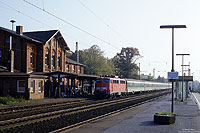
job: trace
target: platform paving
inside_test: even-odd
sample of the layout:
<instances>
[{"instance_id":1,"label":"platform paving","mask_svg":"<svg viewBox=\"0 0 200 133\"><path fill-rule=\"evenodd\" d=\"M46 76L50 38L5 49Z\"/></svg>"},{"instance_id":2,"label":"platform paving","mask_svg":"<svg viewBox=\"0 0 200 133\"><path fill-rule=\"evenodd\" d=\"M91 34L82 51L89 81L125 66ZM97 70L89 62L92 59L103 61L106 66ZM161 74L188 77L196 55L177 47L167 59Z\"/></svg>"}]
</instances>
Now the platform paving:
<instances>
[{"instance_id":1,"label":"platform paving","mask_svg":"<svg viewBox=\"0 0 200 133\"><path fill-rule=\"evenodd\" d=\"M198 94L191 95L193 94L191 94L189 99L183 102L177 101L174 102L175 106L174 107L174 111L176 114L176 123L171 125L163 125L155 124L153 121L153 115L157 112L170 112L171 108L171 97L170 95L160 99L139 106L129 110L107 118L93 122L90 123L86 125L75 129L70 131L70 133L104 133L200 133L200 112L198 108L196 100L194 96L195 95L200 101L200 95Z\"/></svg>"}]
</instances>

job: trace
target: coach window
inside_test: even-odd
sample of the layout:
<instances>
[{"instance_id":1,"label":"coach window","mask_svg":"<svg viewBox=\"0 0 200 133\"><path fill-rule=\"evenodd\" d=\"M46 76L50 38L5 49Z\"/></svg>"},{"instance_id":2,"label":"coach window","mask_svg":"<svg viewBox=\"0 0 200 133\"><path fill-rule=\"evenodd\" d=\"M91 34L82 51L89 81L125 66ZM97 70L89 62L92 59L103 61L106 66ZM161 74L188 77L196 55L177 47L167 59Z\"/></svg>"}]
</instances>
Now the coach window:
<instances>
[{"instance_id":1,"label":"coach window","mask_svg":"<svg viewBox=\"0 0 200 133\"><path fill-rule=\"evenodd\" d=\"M120 81L120 84L125 84L125 81Z\"/></svg>"},{"instance_id":2,"label":"coach window","mask_svg":"<svg viewBox=\"0 0 200 133\"><path fill-rule=\"evenodd\" d=\"M35 91L35 80L31 80L31 88L30 88L32 93L36 92Z\"/></svg>"},{"instance_id":3,"label":"coach window","mask_svg":"<svg viewBox=\"0 0 200 133\"><path fill-rule=\"evenodd\" d=\"M119 80L113 80L114 85L115 84L119 84Z\"/></svg>"},{"instance_id":4,"label":"coach window","mask_svg":"<svg viewBox=\"0 0 200 133\"><path fill-rule=\"evenodd\" d=\"M17 92L20 93L25 93L25 80L18 80L17 83Z\"/></svg>"}]
</instances>

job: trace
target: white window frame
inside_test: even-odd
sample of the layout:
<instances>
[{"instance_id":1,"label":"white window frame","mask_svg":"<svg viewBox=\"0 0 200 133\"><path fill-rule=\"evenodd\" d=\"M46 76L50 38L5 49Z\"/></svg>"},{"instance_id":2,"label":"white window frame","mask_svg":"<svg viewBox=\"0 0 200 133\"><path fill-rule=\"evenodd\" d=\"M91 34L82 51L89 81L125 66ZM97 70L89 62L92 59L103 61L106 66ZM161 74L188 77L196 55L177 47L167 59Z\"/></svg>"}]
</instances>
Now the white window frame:
<instances>
[{"instance_id":1,"label":"white window frame","mask_svg":"<svg viewBox=\"0 0 200 133\"><path fill-rule=\"evenodd\" d=\"M52 66L56 67L55 66L55 55L51 57L53 58L51 59L52 61Z\"/></svg>"},{"instance_id":2,"label":"white window frame","mask_svg":"<svg viewBox=\"0 0 200 133\"><path fill-rule=\"evenodd\" d=\"M55 47L56 45L56 40L54 38L52 41L52 46Z\"/></svg>"},{"instance_id":3,"label":"white window frame","mask_svg":"<svg viewBox=\"0 0 200 133\"><path fill-rule=\"evenodd\" d=\"M48 43L49 47L51 47L51 39Z\"/></svg>"},{"instance_id":4,"label":"white window frame","mask_svg":"<svg viewBox=\"0 0 200 133\"><path fill-rule=\"evenodd\" d=\"M39 93L43 92L43 81L42 80L38 80L38 91ZM40 81L42 86L41 87L39 86L40 84L39 85Z\"/></svg>"},{"instance_id":5,"label":"white window frame","mask_svg":"<svg viewBox=\"0 0 200 133\"><path fill-rule=\"evenodd\" d=\"M17 92L20 93L25 93L26 83L26 81L24 80L17 80ZM19 83L20 81L24 81L25 83L24 91L21 91L19 85Z\"/></svg>"},{"instance_id":6,"label":"white window frame","mask_svg":"<svg viewBox=\"0 0 200 133\"><path fill-rule=\"evenodd\" d=\"M30 82L30 89L31 93L34 93L35 91L35 80L32 80ZM32 88L31 84L32 86L32 81L34 82L34 86Z\"/></svg>"},{"instance_id":7,"label":"white window frame","mask_svg":"<svg viewBox=\"0 0 200 133\"><path fill-rule=\"evenodd\" d=\"M34 60L33 62L33 57L34 55L32 51L30 54L30 64L33 64Z\"/></svg>"},{"instance_id":8,"label":"white window frame","mask_svg":"<svg viewBox=\"0 0 200 133\"><path fill-rule=\"evenodd\" d=\"M45 54L45 65L48 65L48 54Z\"/></svg>"},{"instance_id":9,"label":"white window frame","mask_svg":"<svg viewBox=\"0 0 200 133\"><path fill-rule=\"evenodd\" d=\"M58 67L61 67L61 56L58 56L58 60L57 58L58 63Z\"/></svg>"}]
</instances>

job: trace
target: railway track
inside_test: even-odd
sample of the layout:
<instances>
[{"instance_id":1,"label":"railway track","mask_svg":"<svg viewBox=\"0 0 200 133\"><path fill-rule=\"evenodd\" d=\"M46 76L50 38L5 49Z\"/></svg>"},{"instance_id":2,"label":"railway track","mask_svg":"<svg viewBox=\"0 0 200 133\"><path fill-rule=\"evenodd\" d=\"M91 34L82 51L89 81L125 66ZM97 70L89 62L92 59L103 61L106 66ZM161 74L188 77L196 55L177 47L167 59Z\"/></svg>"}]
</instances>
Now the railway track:
<instances>
[{"instance_id":1,"label":"railway track","mask_svg":"<svg viewBox=\"0 0 200 133\"><path fill-rule=\"evenodd\" d=\"M48 132L65 127L68 127L74 124L89 120L90 119L107 114L111 112L125 108L142 103L151 99L168 94L168 90L163 92L157 92L139 96L136 96L120 99L109 101L102 101L104 100L91 104L86 104L82 106L78 106L76 107L58 110L51 112L44 113L27 116L13 119L3 120L5 121L0 121L0 131L3 132L14 132L12 131L19 132L32 132L30 131L39 132Z\"/></svg>"}]
</instances>

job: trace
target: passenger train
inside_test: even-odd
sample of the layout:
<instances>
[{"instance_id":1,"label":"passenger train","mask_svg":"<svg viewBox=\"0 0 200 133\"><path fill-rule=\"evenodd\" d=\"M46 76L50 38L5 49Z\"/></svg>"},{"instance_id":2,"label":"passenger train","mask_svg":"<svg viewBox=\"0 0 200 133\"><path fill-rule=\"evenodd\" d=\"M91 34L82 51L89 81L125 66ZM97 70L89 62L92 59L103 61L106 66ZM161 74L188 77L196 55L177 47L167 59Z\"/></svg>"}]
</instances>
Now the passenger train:
<instances>
[{"instance_id":1,"label":"passenger train","mask_svg":"<svg viewBox=\"0 0 200 133\"><path fill-rule=\"evenodd\" d=\"M129 79L123 79L115 77L101 77L96 79L95 88L95 95L98 97L106 97L124 95L129 95L137 93L152 91L159 90L167 89L171 88L171 84L169 83L154 82L141 80Z\"/></svg>"}]
</instances>

